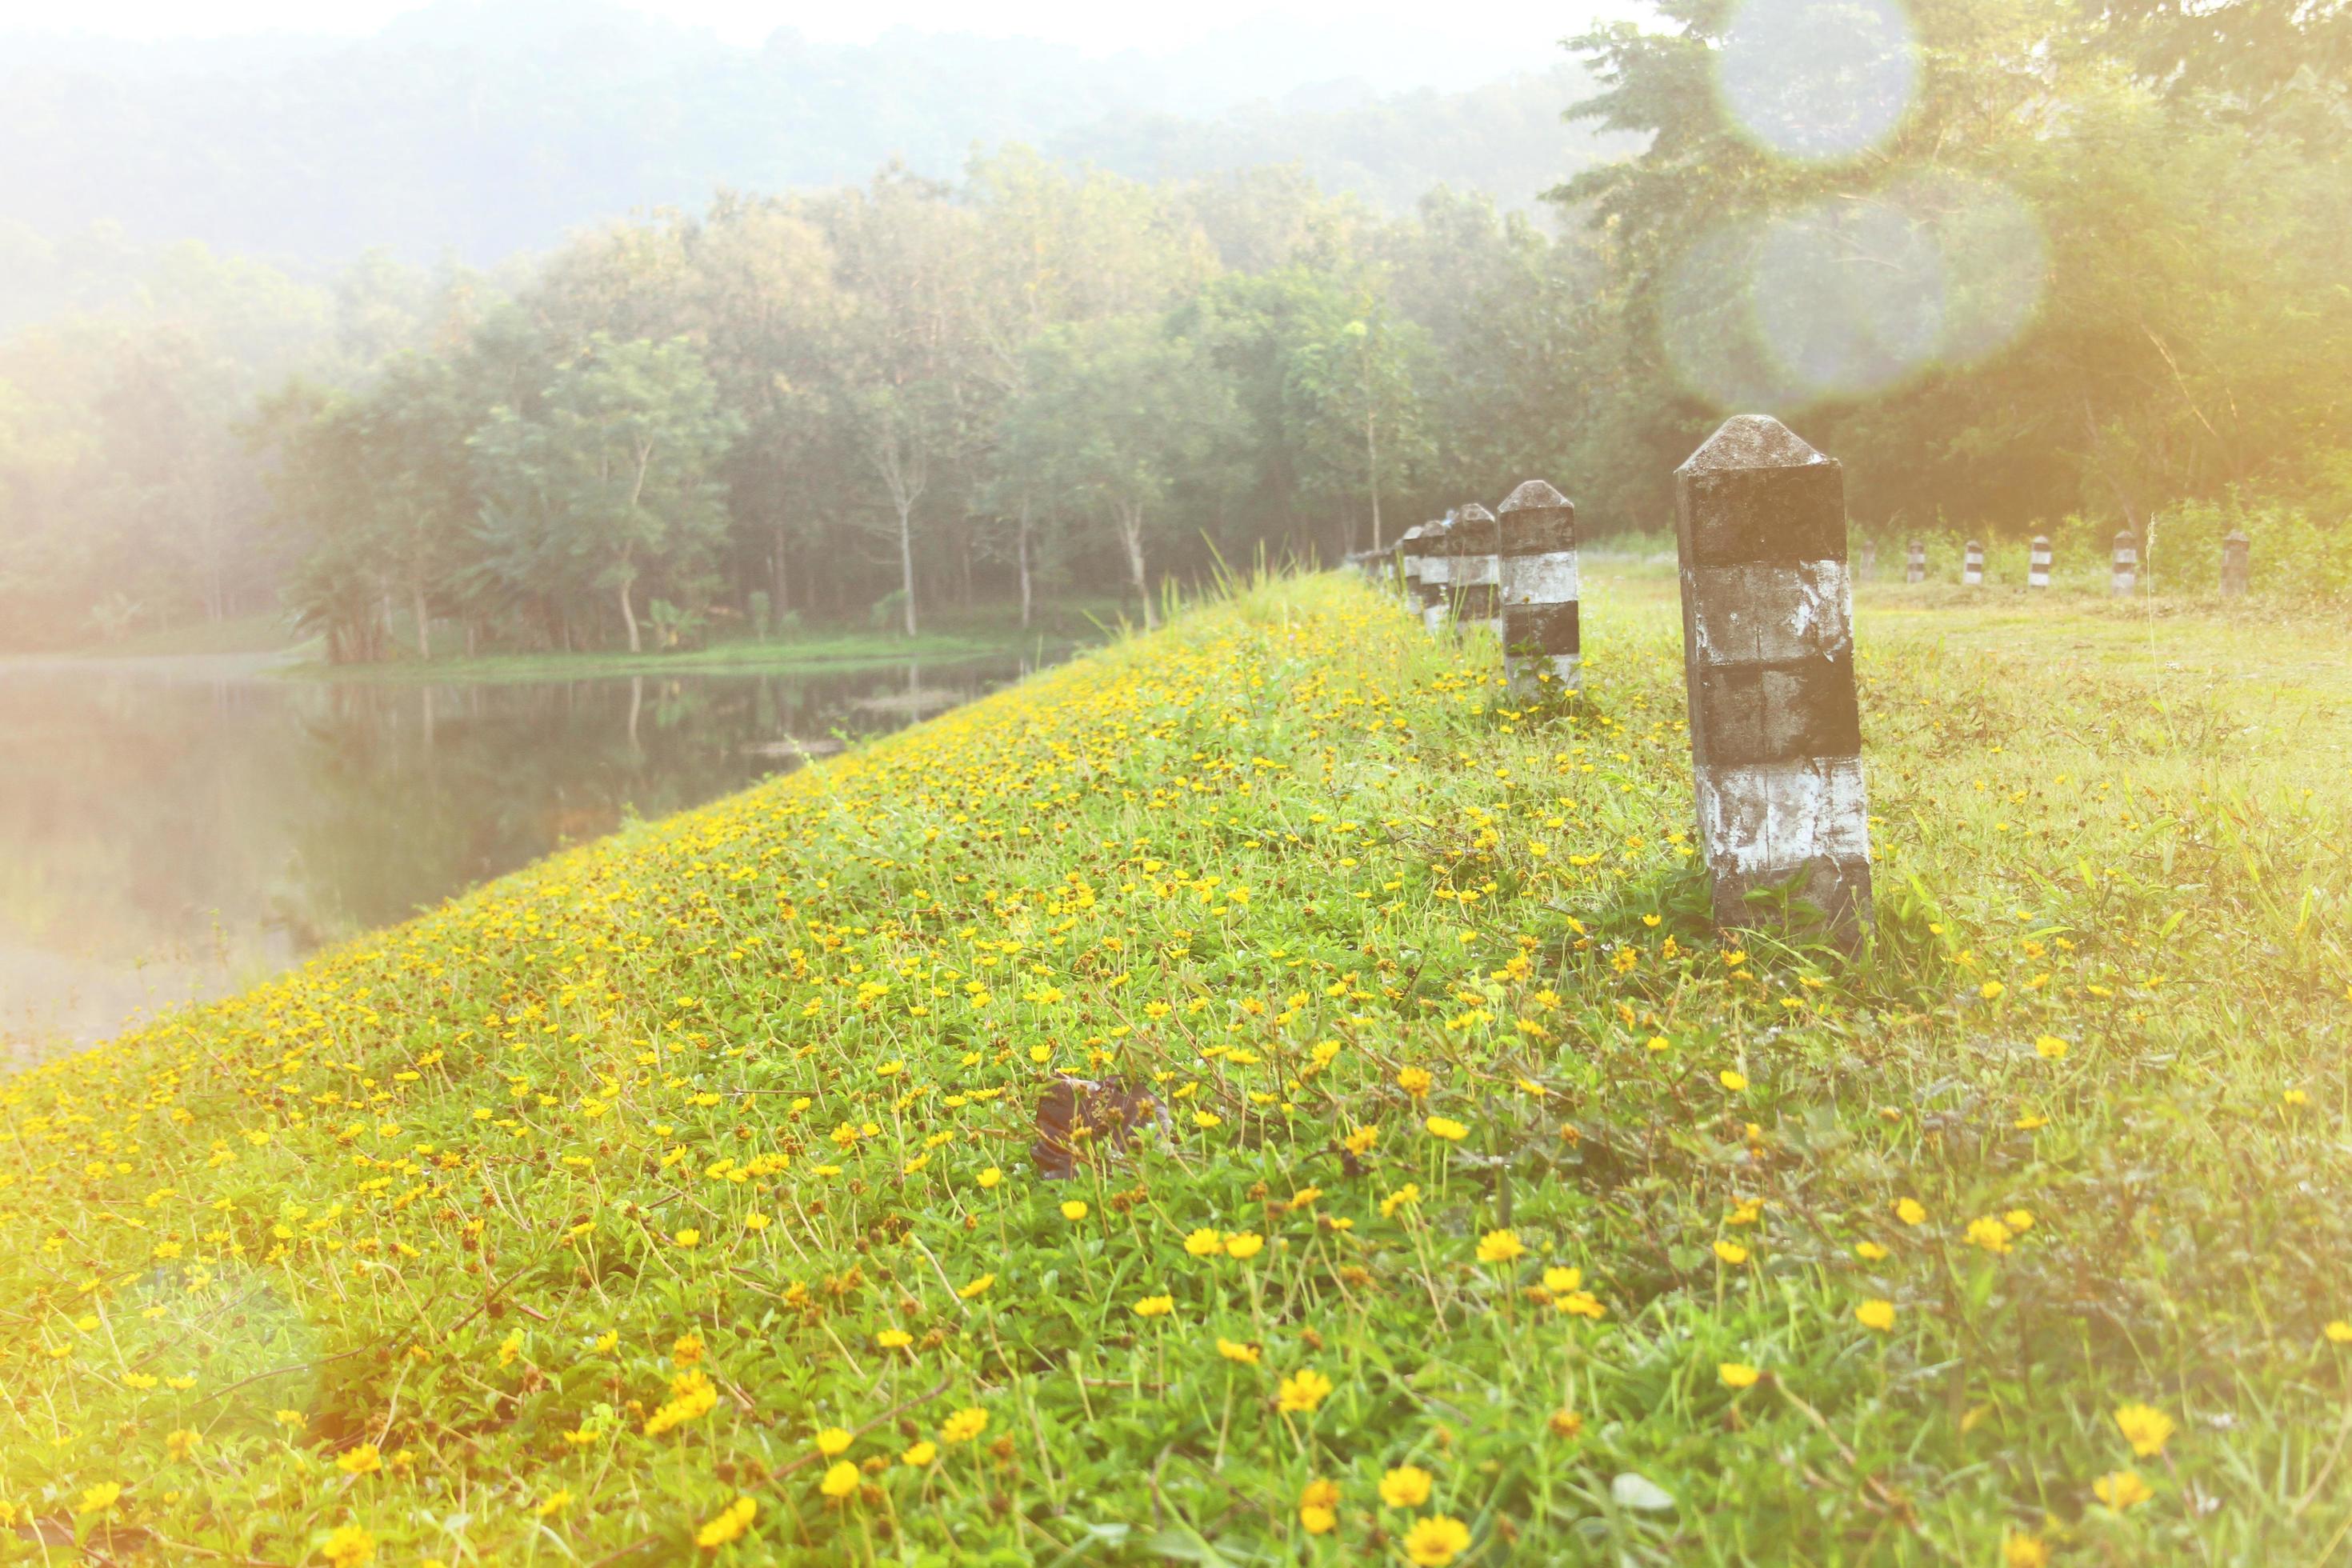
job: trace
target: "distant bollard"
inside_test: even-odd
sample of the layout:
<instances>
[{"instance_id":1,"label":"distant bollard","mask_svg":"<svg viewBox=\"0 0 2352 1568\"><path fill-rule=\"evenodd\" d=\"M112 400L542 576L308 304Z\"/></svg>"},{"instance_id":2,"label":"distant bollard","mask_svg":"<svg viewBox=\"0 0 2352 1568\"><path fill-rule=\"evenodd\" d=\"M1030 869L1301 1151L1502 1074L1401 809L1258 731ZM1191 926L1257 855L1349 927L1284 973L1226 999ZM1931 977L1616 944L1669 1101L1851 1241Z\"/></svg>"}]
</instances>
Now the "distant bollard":
<instances>
[{"instance_id":1,"label":"distant bollard","mask_svg":"<svg viewBox=\"0 0 2352 1568\"><path fill-rule=\"evenodd\" d=\"M1867 806L1861 763L1842 469L1768 416L1744 415L1730 419L1676 471L1677 528L1691 737L1700 843L1713 879L1713 912L1717 926L1754 925L1766 915L1747 898L1751 891L1790 882L1843 941L1868 923L1871 892Z\"/></svg>"},{"instance_id":2,"label":"distant bollard","mask_svg":"<svg viewBox=\"0 0 2352 1568\"><path fill-rule=\"evenodd\" d=\"M1877 546L1874 539L1866 539L1863 543L1860 566L1861 575L1867 580L1875 580L1877 565Z\"/></svg>"},{"instance_id":3,"label":"distant bollard","mask_svg":"<svg viewBox=\"0 0 2352 1568\"><path fill-rule=\"evenodd\" d=\"M2030 589L2047 589L2051 586L2052 550L2051 542L2047 536L2037 536L2032 541L2027 584Z\"/></svg>"},{"instance_id":4,"label":"distant bollard","mask_svg":"<svg viewBox=\"0 0 2352 1568\"><path fill-rule=\"evenodd\" d=\"M2219 592L2225 597L2243 596L2247 592L2250 579L2250 540L2242 531L2234 528L2223 540Z\"/></svg>"},{"instance_id":5,"label":"distant bollard","mask_svg":"<svg viewBox=\"0 0 2352 1568\"><path fill-rule=\"evenodd\" d=\"M1549 675L1557 689L1574 690L1580 687L1578 562L1572 502L1544 480L1532 479L1520 484L1499 507L1502 616L1507 675L1511 691L1523 698L1541 691L1541 676Z\"/></svg>"},{"instance_id":6,"label":"distant bollard","mask_svg":"<svg viewBox=\"0 0 2352 1568\"><path fill-rule=\"evenodd\" d=\"M1926 574L1926 550L1923 541L1914 540L1909 542L1906 554L1906 584L1919 584L1924 582Z\"/></svg>"},{"instance_id":7,"label":"distant bollard","mask_svg":"<svg viewBox=\"0 0 2352 1568\"><path fill-rule=\"evenodd\" d=\"M2131 596L2136 591L2139 564L2138 538L2131 529L2126 528L2115 536L2113 548L2111 586L2115 597Z\"/></svg>"},{"instance_id":8,"label":"distant bollard","mask_svg":"<svg viewBox=\"0 0 2352 1568\"><path fill-rule=\"evenodd\" d=\"M1419 547L1423 531L1423 525L1416 525L1402 533L1395 548L1397 562L1395 584L1405 604L1417 611L1419 607L1420 576L1423 558Z\"/></svg>"},{"instance_id":9,"label":"distant bollard","mask_svg":"<svg viewBox=\"0 0 2352 1568\"><path fill-rule=\"evenodd\" d=\"M1459 630L1483 629L1502 634L1499 571L1500 531L1495 515L1475 500L1460 509L1449 535L1455 620Z\"/></svg>"},{"instance_id":10,"label":"distant bollard","mask_svg":"<svg viewBox=\"0 0 2352 1568\"><path fill-rule=\"evenodd\" d=\"M1424 627L1433 637L1443 631L1451 610L1451 573L1450 519L1425 525L1423 542L1423 558L1421 583L1421 605Z\"/></svg>"},{"instance_id":11,"label":"distant bollard","mask_svg":"<svg viewBox=\"0 0 2352 1568\"><path fill-rule=\"evenodd\" d=\"M1965 586L1981 586L1983 579L1984 552L1980 542L1972 539L1967 542L1964 553L1962 582Z\"/></svg>"}]
</instances>

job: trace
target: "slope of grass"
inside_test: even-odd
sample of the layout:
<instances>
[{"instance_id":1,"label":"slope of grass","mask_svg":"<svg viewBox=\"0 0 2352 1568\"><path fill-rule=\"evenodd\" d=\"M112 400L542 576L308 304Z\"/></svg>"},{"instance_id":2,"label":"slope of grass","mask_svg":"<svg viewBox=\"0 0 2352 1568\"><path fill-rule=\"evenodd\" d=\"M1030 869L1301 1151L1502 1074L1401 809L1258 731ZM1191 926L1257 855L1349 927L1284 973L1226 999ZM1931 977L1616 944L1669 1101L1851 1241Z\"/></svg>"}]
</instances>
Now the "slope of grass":
<instances>
[{"instance_id":1,"label":"slope of grass","mask_svg":"<svg viewBox=\"0 0 2352 1568\"><path fill-rule=\"evenodd\" d=\"M1596 578L1588 605L1591 696L1573 710L1504 706L1491 645L1436 643L1362 588L1330 578L1271 583L828 764L557 858L260 990L0 1084L0 1557L59 1561L76 1538L119 1563L1217 1562L2321 1562L2352 1538L2352 1090L2343 712L2262 684L2068 658L2066 620L2047 614L1965 658L1916 615L1864 619L1865 721L1878 832L1879 927L1860 959L1709 932L1693 854L1672 600ZM1031 1160L1034 1106L1057 1074L1122 1080L1164 1106L1166 1123L1051 1182ZM2305 629L2311 661L2342 658L2342 632Z\"/></svg>"}]
</instances>

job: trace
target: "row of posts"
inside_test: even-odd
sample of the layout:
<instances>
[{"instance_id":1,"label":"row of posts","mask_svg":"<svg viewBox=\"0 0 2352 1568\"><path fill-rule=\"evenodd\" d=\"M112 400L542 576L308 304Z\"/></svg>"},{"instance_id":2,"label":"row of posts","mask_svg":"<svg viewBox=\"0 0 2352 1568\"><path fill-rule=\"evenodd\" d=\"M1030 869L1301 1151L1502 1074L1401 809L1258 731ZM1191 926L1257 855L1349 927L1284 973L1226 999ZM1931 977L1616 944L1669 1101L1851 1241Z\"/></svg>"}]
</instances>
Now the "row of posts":
<instances>
[{"instance_id":1,"label":"row of posts","mask_svg":"<svg viewBox=\"0 0 2352 1568\"><path fill-rule=\"evenodd\" d=\"M2241 597L2247 592L2250 572L2250 539L2241 531L2233 529L2223 540L2218 590L2223 597ZM2113 595L2126 598L2137 592L2141 565L2138 535L2128 528L2114 536L2110 584ZM2029 589L2044 590L2052 586L2053 546L2048 537L2036 535L2031 542L2027 583ZM1963 586L1981 586L1984 580L1985 547L1973 538L1965 543L1961 577ZM1907 584L1923 584L1927 575L1926 542L1914 538L1907 545L1905 579ZM1865 541L1863 549L1864 575L1875 575L1876 543Z\"/></svg>"},{"instance_id":2,"label":"row of posts","mask_svg":"<svg viewBox=\"0 0 2352 1568\"><path fill-rule=\"evenodd\" d=\"M1867 802L1861 763L1842 468L1767 416L1731 418L1676 470L1676 532L1698 840L1712 879L1713 917L1719 927L1785 924L1849 942L1869 922L1871 887ZM1503 648L1507 687L1518 701L1581 689L1575 507L1546 481L1528 480L1491 512L1474 501L1442 521L1416 527L1367 569L1400 588L1434 635L1454 626L1493 631Z\"/></svg>"}]
</instances>

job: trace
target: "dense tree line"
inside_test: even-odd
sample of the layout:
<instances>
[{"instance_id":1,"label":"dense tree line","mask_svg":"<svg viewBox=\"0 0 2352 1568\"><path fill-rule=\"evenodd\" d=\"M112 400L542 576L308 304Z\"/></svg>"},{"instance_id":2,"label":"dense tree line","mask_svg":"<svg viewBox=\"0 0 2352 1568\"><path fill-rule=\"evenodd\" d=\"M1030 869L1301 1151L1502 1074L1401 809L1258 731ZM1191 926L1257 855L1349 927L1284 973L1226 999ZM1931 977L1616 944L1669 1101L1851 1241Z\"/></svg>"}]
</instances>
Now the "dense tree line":
<instances>
[{"instance_id":1,"label":"dense tree line","mask_svg":"<svg viewBox=\"0 0 2352 1568\"><path fill-rule=\"evenodd\" d=\"M1263 549L1326 560L1538 473L1570 491L1594 532L1664 523L1672 468L1729 409L1775 411L1849 465L1849 501L1864 530L2067 532L2263 518L2316 560L2352 507L2352 302L2337 275L2352 215L2342 163L2352 125L2336 11L2234 27L2207 7L2084 10L2067 0L1922 0L1900 11L1856 0L1666 0L1663 28L1605 27L1576 41L1600 89L1572 110L1647 150L1565 183L1559 235L1442 187L1394 219L1286 169L1146 184L1007 150L948 185L893 169L861 189L720 200L582 235L525 274L425 278L374 261L310 308L337 372L279 384L249 414L205 421L197 400L142 424L133 353L83 397L104 436L73 459L19 434L47 384L0 353L0 481L69 524L76 473L170 500L183 557L224 487L141 458L149 428L212 432L223 475L268 498L274 531L237 536L340 658L383 658L401 646L660 646L711 622L869 613L911 633L938 606L1078 588L1119 592L1148 620L1160 584ZM107 556L77 598L0 538L0 600L12 629L80 625Z\"/></svg>"}]
</instances>

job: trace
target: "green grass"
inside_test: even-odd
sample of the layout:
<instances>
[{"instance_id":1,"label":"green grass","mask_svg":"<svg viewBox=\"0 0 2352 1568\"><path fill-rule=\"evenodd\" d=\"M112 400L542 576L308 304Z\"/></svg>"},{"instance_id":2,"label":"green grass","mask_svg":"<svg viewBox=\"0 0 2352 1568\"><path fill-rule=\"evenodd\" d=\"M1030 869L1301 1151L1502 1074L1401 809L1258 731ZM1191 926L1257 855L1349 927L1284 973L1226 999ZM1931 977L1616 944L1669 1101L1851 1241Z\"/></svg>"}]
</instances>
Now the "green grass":
<instances>
[{"instance_id":1,"label":"green grass","mask_svg":"<svg viewBox=\"0 0 2352 1568\"><path fill-rule=\"evenodd\" d=\"M2352 1145L2345 628L2308 620L2244 626L2189 608L2149 626L2089 602L1961 614L1864 590L1859 643L1880 894L1871 944L1857 956L1709 931L1693 857L1677 626L1670 585L1596 560L1586 581L1590 699L1571 709L1503 706L1491 644L1440 642L1352 583L1276 580L836 761L554 859L247 995L0 1083L0 1487L29 1560L77 1535L115 1563L2320 1563L2351 1537ZM1060 1073L1120 1079L1165 1104L1170 1124L1049 1183L1029 1157L1038 1097Z\"/></svg>"},{"instance_id":2,"label":"green grass","mask_svg":"<svg viewBox=\"0 0 2352 1568\"><path fill-rule=\"evenodd\" d=\"M927 616L924 630L915 638L865 625L821 625L761 640L740 636L696 647L629 653L625 649L487 654L476 657L402 658L377 663L335 665L317 660L289 666L281 672L294 679L393 681L486 681L556 679L692 671L717 673L903 664L911 659L947 661L1015 655L1040 647L1059 651L1102 639L1118 616L1115 604L1087 600L1041 606L1034 626L1024 629L1011 605Z\"/></svg>"}]
</instances>

